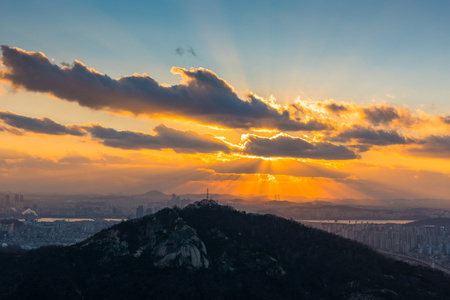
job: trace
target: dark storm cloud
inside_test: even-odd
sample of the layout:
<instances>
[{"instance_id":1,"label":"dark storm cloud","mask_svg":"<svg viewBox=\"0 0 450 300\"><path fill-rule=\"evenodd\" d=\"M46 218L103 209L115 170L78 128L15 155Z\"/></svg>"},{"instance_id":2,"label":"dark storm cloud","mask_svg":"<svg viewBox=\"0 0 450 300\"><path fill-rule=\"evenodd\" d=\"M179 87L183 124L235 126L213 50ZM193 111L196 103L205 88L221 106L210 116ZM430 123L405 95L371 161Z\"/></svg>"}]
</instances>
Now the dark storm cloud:
<instances>
[{"instance_id":1,"label":"dark storm cloud","mask_svg":"<svg viewBox=\"0 0 450 300\"><path fill-rule=\"evenodd\" d=\"M284 135L280 135L270 138L266 138L253 135L248 135L243 152L250 155L269 157L282 157L305 158L335 160L355 159L357 157L353 151L344 146L339 146L325 142L321 142L313 144L302 139Z\"/></svg>"},{"instance_id":2,"label":"dark storm cloud","mask_svg":"<svg viewBox=\"0 0 450 300\"><path fill-rule=\"evenodd\" d=\"M180 68L172 68L172 72L182 76L182 83L167 87L161 85L149 76L127 76L115 79L88 68L80 62L75 61L72 66L66 66L60 67L52 63L41 53L25 51L7 46L2 46L2 63L5 69L0 72L0 78L16 87L21 87L31 91L50 93L56 97L76 102L83 106L89 107L93 109L102 109L131 112L136 115L155 115L178 116L195 120L203 123L220 125L232 128L269 128L292 131L299 130L318 130L327 126L317 121L313 123L305 123L292 119L287 111L278 111L266 103L254 97L249 97L248 101L242 100L228 83L209 70L200 68L188 70Z\"/></svg>"},{"instance_id":3,"label":"dark storm cloud","mask_svg":"<svg viewBox=\"0 0 450 300\"><path fill-rule=\"evenodd\" d=\"M410 139L402 136L393 130L389 131L385 130L376 130L371 128L367 128L356 125L352 127L344 130L334 137L330 138L330 140L338 141L343 142L355 141L361 144L376 145L383 146L387 145L400 144L408 144L414 142Z\"/></svg>"},{"instance_id":4,"label":"dark storm cloud","mask_svg":"<svg viewBox=\"0 0 450 300\"><path fill-rule=\"evenodd\" d=\"M215 138L211 135L202 135L192 131L181 131L169 128L161 124L153 129L156 134L152 135L139 132L129 131L120 131L110 128L106 128L99 125L92 125L84 127L90 133L92 137L98 140L106 146L125 149L151 149L155 150L166 149L172 149L177 152L184 153L207 153L223 151L229 152L229 147L223 142Z\"/></svg>"},{"instance_id":5,"label":"dark storm cloud","mask_svg":"<svg viewBox=\"0 0 450 300\"><path fill-rule=\"evenodd\" d=\"M63 125L56 122L48 118L33 118L15 114L7 111L0 111L0 119L5 123L15 128L36 133L40 133L54 135L70 135L81 136L85 134L85 131L77 125Z\"/></svg>"}]
</instances>

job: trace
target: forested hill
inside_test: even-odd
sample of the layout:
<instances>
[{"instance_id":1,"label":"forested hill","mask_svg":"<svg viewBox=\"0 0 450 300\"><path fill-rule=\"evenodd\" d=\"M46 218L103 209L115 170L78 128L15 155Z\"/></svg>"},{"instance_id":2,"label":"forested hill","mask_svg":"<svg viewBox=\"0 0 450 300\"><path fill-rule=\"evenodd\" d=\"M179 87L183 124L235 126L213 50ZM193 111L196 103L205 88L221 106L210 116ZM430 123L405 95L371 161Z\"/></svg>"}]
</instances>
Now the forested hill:
<instances>
[{"instance_id":1,"label":"forested hill","mask_svg":"<svg viewBox=\"0 0 450 300\"><path fill-rule=\"evenodd\" d=\"M48 247L26 252L0 254L0 299L450 299L450 279L441 273L390 260L357 243L275 216L246 214L210 201L205 200L182 209L165 209L152 215L118 224L99 233L89 239L71 247Z\"/></svg>"}]
</instances>

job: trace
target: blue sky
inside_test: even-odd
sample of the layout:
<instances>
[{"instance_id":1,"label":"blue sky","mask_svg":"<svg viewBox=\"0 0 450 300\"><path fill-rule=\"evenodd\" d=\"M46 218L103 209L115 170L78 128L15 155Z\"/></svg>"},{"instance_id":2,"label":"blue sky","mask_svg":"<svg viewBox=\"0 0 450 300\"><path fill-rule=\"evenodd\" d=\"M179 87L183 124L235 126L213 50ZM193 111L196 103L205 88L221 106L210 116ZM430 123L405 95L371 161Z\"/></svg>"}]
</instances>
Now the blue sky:
<instances>
[{"instance_id":1,"label":"blue sky","mask_svg":"<svg viewBox=\"0 0 450 300\"><path fill-rule=\"evenodd\" d=\"M447 198L450 193L450 72L449 1L257 1L22 1L2 0L0 10L0 43L2 47L3 66L0 70L0 179L0 190L95 192L143 192L156 188L168 193L201 192L208 187L224 193L273 195L279 193L312 198Z\"/></svg>"},{"instance_id":2,"label":"blue sky","mask_svg":"<svg viewBox=\"0 0 450 300\"><path fill-rule=\"evenodd\" d=\"M243 2L238 1L10 1L3 1L0 16L0 43L19 47L31 51L41 51L58 62L78 60L113 77L145 72L159 81L173 84L180 80L169 72L171 67L204 67L212 70L231 84L240 92L249 90L265 97L273 95L283 104L297 98L321 100L332 98L341 101L368 103L374 99L400 105L407 104L412 110L422 105L424 111L446 113L450 111L448 83L450 79L449 42L449 1L282 1ZM175 55L178 47L195 49L196 57L188 54ZM387 94L396 97L388 99Z\"/></svg>"}]
</instances>

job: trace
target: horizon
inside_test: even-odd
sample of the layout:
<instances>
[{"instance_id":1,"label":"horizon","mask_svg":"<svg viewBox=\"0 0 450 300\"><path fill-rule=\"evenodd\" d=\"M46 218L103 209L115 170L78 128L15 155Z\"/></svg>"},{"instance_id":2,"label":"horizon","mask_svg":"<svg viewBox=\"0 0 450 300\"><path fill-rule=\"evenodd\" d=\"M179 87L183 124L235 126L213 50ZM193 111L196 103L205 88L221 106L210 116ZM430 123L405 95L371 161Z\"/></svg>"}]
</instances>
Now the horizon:
<instances>
[{"instance_id":1,"label":"horizon","mask_svg":"<svg viewBox=\"0 0 450 300\"><path fill-rule=\"evenodd\" d=\"M261 208L260 205L269 203L273 204L282 203L289 203L294 205L313 204L318 206L325 205L356 207L367 209L439 209L450 210L450 203L449 199L425 198L408 199L404 198L371 199L339 198L309 198L292 195L263 195L249 194L245 195L239 194L220 193L208 192L209 199L216 201L220 204L246 206L248 205ZM170 197L176 196L182 200L188 200L192 203L206 199L206 193L181 193L177 194L169 192L164 192L157 190L153 190L142 193L134 193L129 194L125 193L63 193L35 192L24 193L9 191L0 191L0 195L17 195L22 196L26 199L27 203L40 203L48 206L48 201L55 204L61 202L74 202L78 201L69 197L75 197L82 201L91 201L95 199L109 197L109 200L116 201L116 197L128 197L132 203L143 203L147 201L149 205L154 202L164 202L166 206L169 205ZM157 192L158 196L150 195ZM53 197L58 197L58 199L50 199ZM41 199L39 197L51 197ZM162 196L167 198L157 198ZM194 197L192 200L188 197Z\"/></svg>"},{"instance_id":2,"label":"horizon","mask_svg":"<svg viewBox=\"0 0 450 300\"><path fill-rule=\"evenodd\" d=\"M410 1L367 3L345 1L341 3L290 2L280 5L267 0L255 5L231 1L129 4L81 1L72 4L44 1L38 5L30 1L26 5L8 2L0 13L1 32L0 103L0 191L15 191L22 194L59 194L136 195L155 190L170 194L202 194L208 187L213 193L271 198L275 194L294 199L318 199L367 201L431 199L450 203L450 81L449 38L450 21L446 16L450 3Z\"/></svg>"}]
</instances>

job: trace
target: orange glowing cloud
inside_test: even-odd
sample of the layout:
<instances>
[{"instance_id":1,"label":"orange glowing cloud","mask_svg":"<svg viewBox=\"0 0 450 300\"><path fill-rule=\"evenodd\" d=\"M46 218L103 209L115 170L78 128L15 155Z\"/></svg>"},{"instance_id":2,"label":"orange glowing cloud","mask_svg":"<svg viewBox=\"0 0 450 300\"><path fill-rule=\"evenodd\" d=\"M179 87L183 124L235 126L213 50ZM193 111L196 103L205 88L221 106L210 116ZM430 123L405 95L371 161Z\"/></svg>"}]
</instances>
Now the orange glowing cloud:
<instances>
[{"instance_id":1,"label":"orange glowing cloud","mask_svg":"<svg viewBox=\"0 0 450 300\"><path fill-rule=\"evenodd\" d=\"M6 70L0 71L0 79L18 88L23 88L29 91L49 93L61 99L76 102L83 106L95 109L130 112L136 115L146 115L150 116L161 115L187 117L198 122L207 124L220 125L231 128L274 128L282 130L312 130L328 128L319 122L307 123L292 119L287 110L280 111L251 95L245 100L240 99L233 88L225 81L211 71L202 68L187 70L175 67L171 71L182 76L181 84L168 87L161 85L149 76L127 76L117 79L112 78L89 68L76 60L71 66L60 67L52 63L43 53L29 52L7 46L2 46L2 64Z\"/></svg>"},{"instance_id":2,"label":"orange glowing cloud","mask_svg":"<svg viewBox=\"0 0 450 300\"><path fill-rule=\"evenodd\" d=\"M171 72L180 78L180 83L173 85L161 84L146 74L135 74L115 79L86 66L77 60L72 64L56 65L40 52L29 52L3 45L1 80L16 89L50 94L60 106L77 107L79 113L88 111L90 116L77 121L77 113L69 118L60 117L59 111L30 111L7 107L0 111L0 137L5 149L0 149L0 188L11 189L21 186L37 191L66 191L71 188L76 191L143 191L150 190L202 192L207 186L219 191L240 194L281 194L287 196L313 198L374 198L423 196L428 192L435 197L443 197L449 194L450 116L428 114L424 112L382 102L366 105L347 102L304 100L299 99L287 104L279 104L274 96L263 97L249 91L240 96L233 86L212 71L202 68L185 69L173 67ZM101 119L100 115L107 115L109 120ZM38 113L47 117L35 117ZM22 112L17 114L8 110Z\"/></svg>"}]
</instances>

